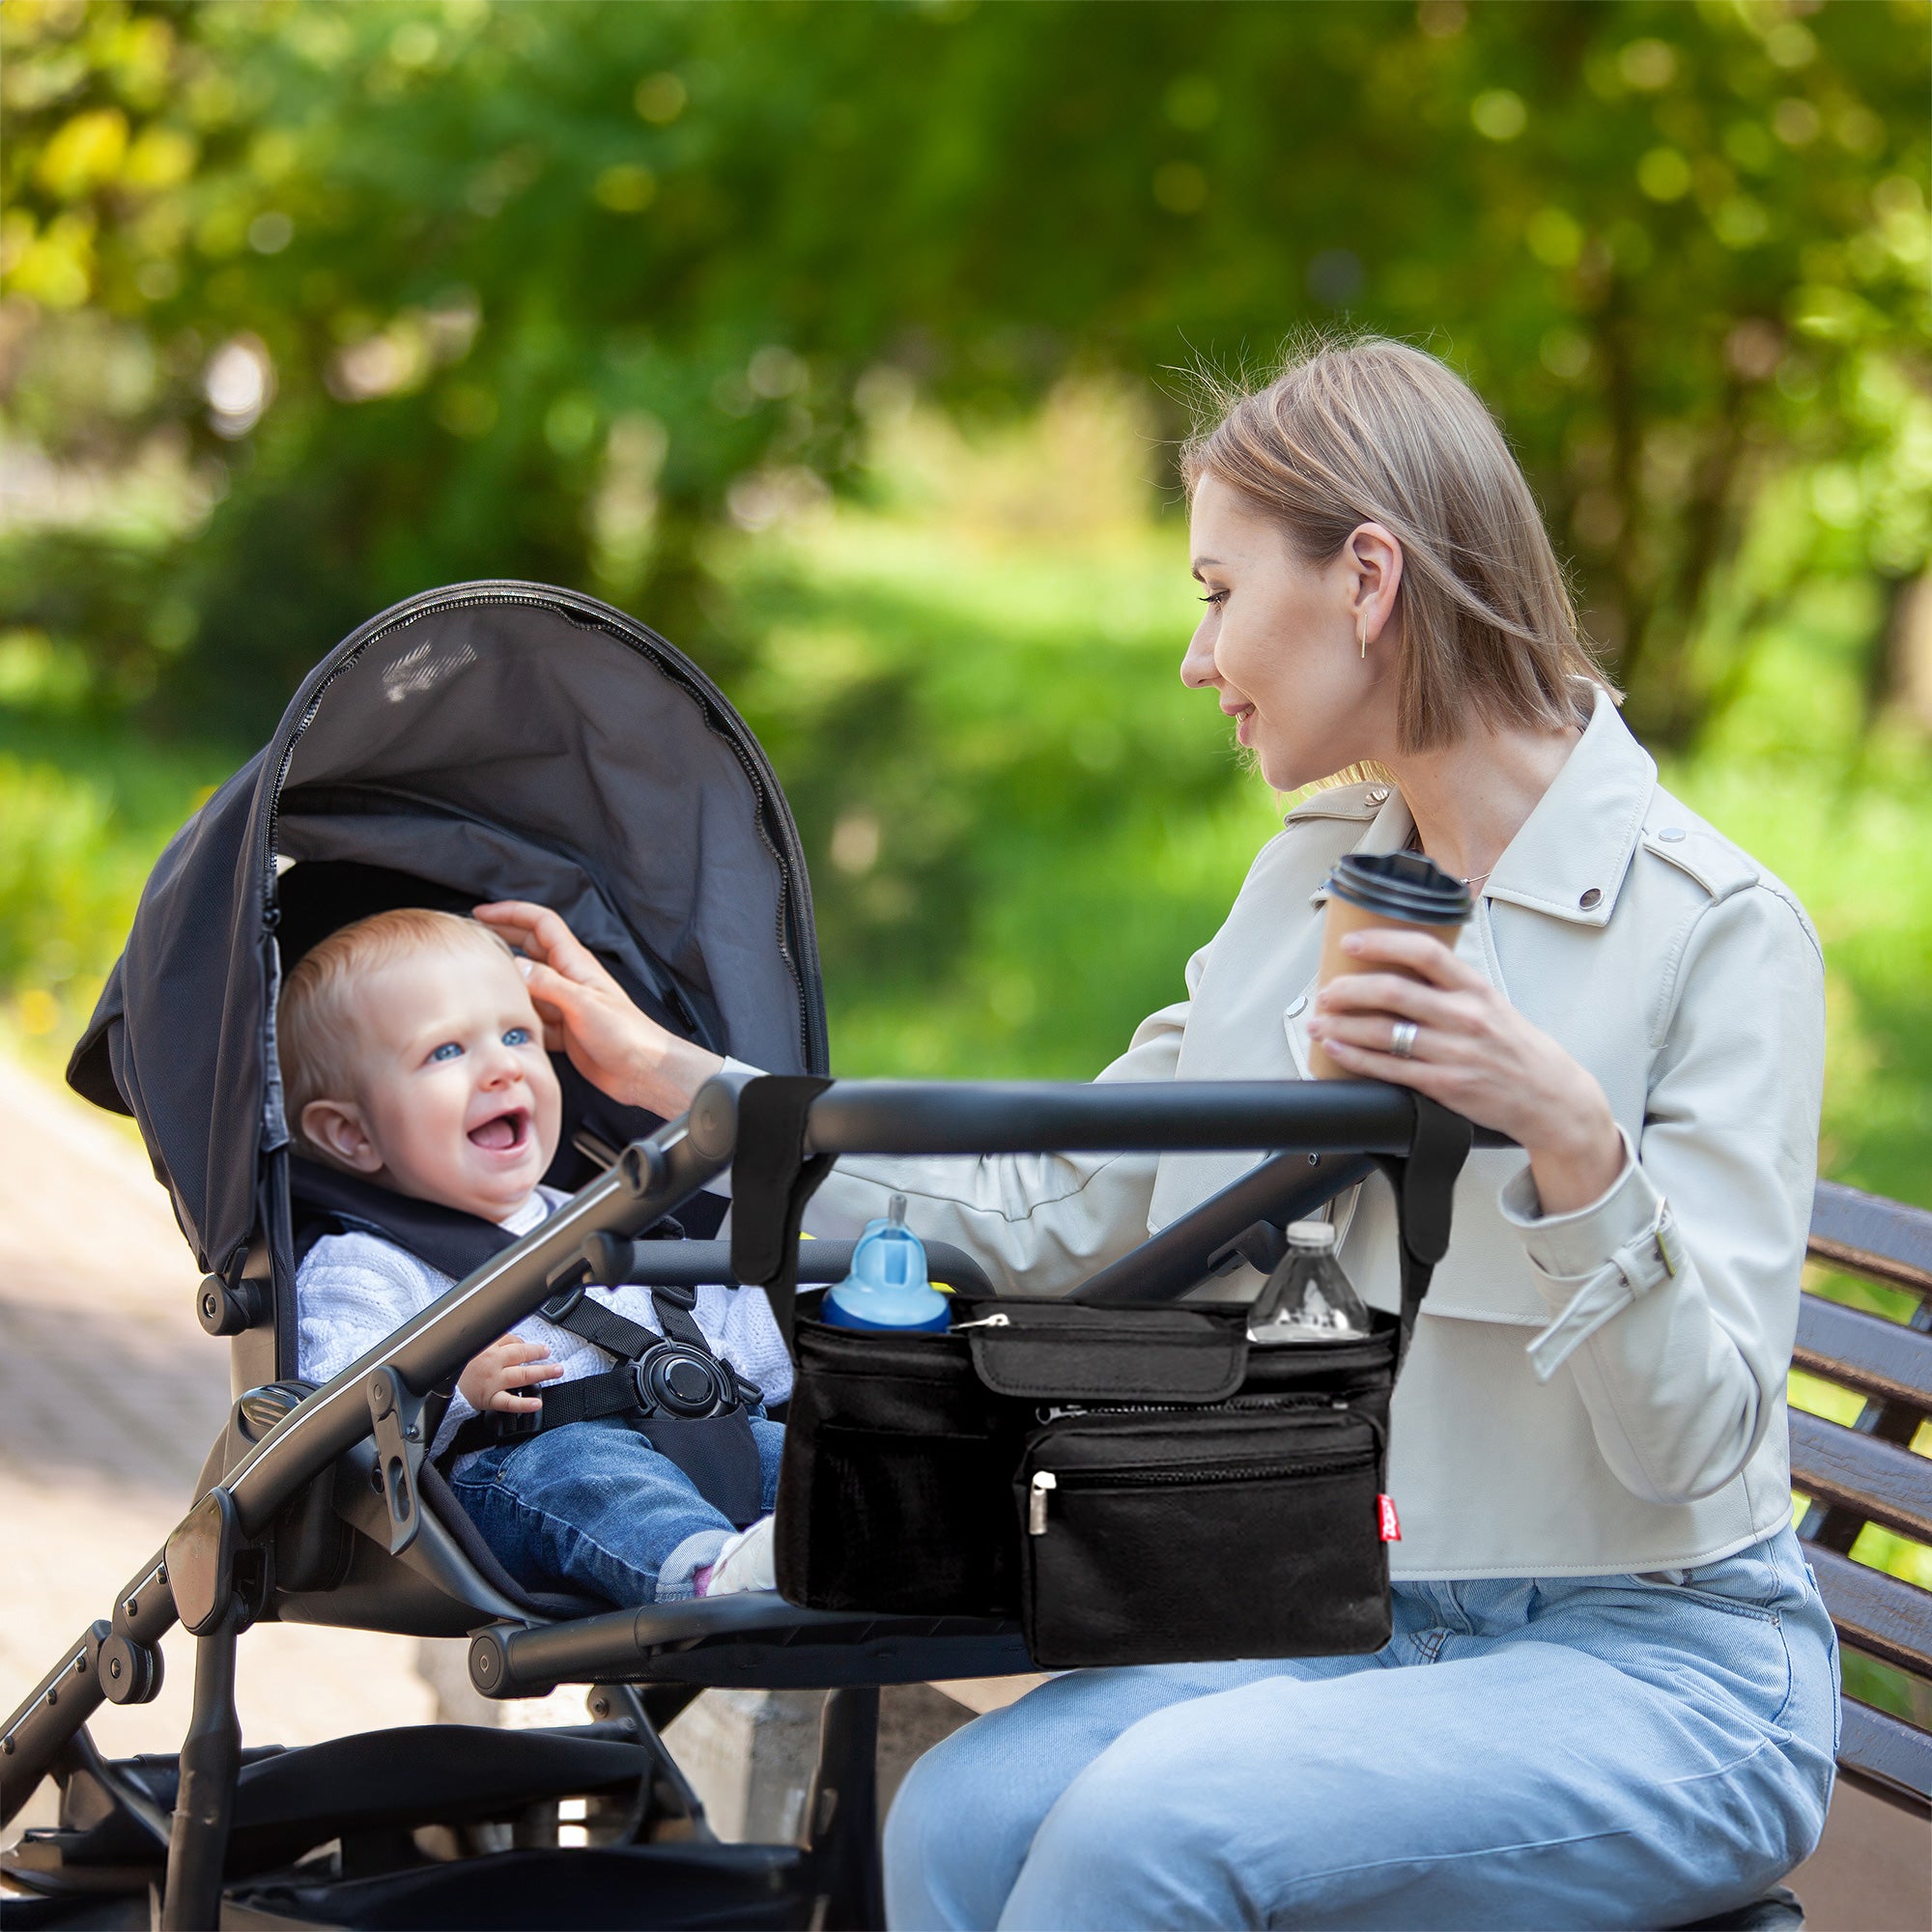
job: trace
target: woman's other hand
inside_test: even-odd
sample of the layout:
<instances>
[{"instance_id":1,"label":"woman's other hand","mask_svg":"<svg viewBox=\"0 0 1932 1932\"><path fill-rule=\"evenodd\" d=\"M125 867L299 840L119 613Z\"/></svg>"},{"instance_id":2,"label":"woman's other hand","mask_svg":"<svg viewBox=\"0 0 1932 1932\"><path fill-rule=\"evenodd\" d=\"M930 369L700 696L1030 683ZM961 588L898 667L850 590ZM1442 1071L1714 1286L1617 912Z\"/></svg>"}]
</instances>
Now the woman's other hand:
<instances>
[{"instance_id":1,"label":"woman's other hand","mask_svg":"<svg viewBox=\"0 0 1932 1932\"><path fill-rule=\"evenodd\" d=\"M1596 1079L1548 1036L1526 1020L1481 975L1430 934L1372 928L1350 934L1342 943L1362 968L1332 980L1318 996L1307 1031L1349 1074L1408 1086L1483 1126L1507 1134L1527 1151L1544 1213L1556 1215L1584 1208L1606 1192L1624 1170L1625 1149L1605 1094ZM1404 1019L1417 1028L1410 1056L1402 1058L1390 1050L1394 1025Z\"/></svg>"},{"instance_id":2,"label":"woman's other hand","mask_svg":"<svg viewBox=\"0 0 1932 1932\"><path fill-rule=\"evenodd\" d=\"M470 1360L457 1380L458 1391L476 1412L540 1412L541 1397L517 1393L563 1375L562 1367L551 1360L544 1345L506 1334Z\"/></svg>"},{"instance_id":3,"label":"woman's other hand","mask_svg":"<svg viewBox=\"0 0 1932 1932\"><path fill-rule=\"evenodd\" d=\"M547 1048L563 1051L588 1081L612 1098L669 1119L685 1113L699 1087L724 1066L721 1057L666 1030L639 1009L629 996L554 911L529 902L504 901L476 906L474 916L515 948L533 1003L545 1026Z\"/></svg>"}]
</instances>

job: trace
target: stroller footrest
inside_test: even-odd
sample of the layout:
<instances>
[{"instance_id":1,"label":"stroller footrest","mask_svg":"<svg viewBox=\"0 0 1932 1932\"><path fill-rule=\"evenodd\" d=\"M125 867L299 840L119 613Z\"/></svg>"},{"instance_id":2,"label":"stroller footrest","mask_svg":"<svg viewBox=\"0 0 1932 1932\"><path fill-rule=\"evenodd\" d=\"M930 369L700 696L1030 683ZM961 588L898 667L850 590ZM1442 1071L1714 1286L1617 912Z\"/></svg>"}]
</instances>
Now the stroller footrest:
<instances>
[{"instance_id":1,"label":"stroller footrest","mask_svg":"<svg viewBox=\"0 0 1932 1932\"><path fill-rule=\"evenodd\" d=\"M659 1682L770 1689L829 1689L1028 1673L1035 1669L1015 1622L965 1617L915 1617L801 1609L769 1593L749 1594L650 1606L539 1627L493 1626L472 1636L469 1653L470 1682L487 1698L512 1698L544 1693L561 1683Z\"/></svg>"}]
</instances>

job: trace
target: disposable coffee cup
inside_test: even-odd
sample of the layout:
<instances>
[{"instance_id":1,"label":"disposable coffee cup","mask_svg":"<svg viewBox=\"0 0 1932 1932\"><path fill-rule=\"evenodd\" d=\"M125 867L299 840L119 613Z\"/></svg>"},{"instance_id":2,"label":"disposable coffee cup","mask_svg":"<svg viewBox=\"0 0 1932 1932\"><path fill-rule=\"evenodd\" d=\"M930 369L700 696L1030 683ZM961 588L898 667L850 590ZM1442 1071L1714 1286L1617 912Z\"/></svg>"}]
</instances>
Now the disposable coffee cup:
<instances>
[{"instance_id":1,"label":"disposable coffee cup","mask_svg":"<svg viewBox=\"0 0 1932 1932\"><path fill-rule=\"evenodd\" d=\"M1410 851L1382 854L1345 854L1330 873L1318 985L1324 986L1339 976L1364 971L1394 972L1419 979L1405 968L1364 962L1344 952L1341 941L1350 933L1371 927L1427 931L1453 950L1474 905L1468 888L1424 856ZM1318 1079L1351 1077L1315 1041L1309 1042L1310 1068Z\"/></svg>"}]
</instances>

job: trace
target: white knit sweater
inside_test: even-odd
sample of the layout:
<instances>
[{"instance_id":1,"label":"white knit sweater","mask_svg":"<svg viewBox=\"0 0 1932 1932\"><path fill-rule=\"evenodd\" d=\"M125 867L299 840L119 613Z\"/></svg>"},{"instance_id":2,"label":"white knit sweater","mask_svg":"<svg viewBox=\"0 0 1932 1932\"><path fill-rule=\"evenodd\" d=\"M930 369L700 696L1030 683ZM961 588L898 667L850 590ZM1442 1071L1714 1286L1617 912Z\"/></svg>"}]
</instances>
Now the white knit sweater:
<instances>
[{"instance_id":1,"label":"white knit sweater","mask_svg":"<svg viewBox=\"0 0 1932 1932\"><path fill-rule=\"evenodd\" d=\"M448 1291L453 1281L397 1245L369 1233L355 1231L322 1237L302 1262L297 1279L300 1378L319 1384L332 1378ZM768 1404L787 1398L793 1381L790 1360L762 1290L707 1285L697 1290L694 1316L713 1351L760 1387ZM582 1338L533 1314L514 1326L517 1337L544 1345L567 1380L603 1372L612 1364L610 1356ZM588 1291L607 1308L655 1332L661 1332L648 1290L628 1286ZM500 1224L513 1236L527 1234L569 1197L542 1187L523 1208ZM452 1400L432 1450L440 1453L459 1425L476 1412L459 1392Z\"/></svg>"}]
</instances>

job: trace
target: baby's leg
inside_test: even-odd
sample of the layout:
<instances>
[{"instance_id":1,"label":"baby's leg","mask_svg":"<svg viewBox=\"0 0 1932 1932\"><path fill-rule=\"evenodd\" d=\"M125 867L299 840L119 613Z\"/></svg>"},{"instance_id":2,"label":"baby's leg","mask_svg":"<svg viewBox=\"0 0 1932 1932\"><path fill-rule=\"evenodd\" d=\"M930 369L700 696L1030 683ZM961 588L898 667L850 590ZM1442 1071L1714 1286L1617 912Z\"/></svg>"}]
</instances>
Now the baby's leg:
<instances>
[{"instance_id":1,"label":"baby's leg","mask_svg":"<svg viewBox=\"0 0 1932 1932\"><path fill-rule=\"evenodd\" d=\"M526 1587L572 1589L596 1594L623 1606L692 1597L694 1573L712 1564L735 1531L733 1524L699 1493L690 1477L644 1437L614 1417L582 1422L487 1451L451 1485L499 1561ZM756 1424L762 1463L767 1462L763 1431L783 1436L778 1425ZM775 1486L776 1455L768 1461L767 1501Z\"/></svg>"},{"instance_id":2,"label":"baby's leg","mask_svg":"<svg viewBox=\"0 0 1932 1932\"><path fill-rule=\"evenodd\" d=\"M762 1485L761 1510L768 1516L775 1511L784 1433L783 1425L759 1415L750 1418L750 1425L759 1455Z\"/></svg>"}]
</instances>

